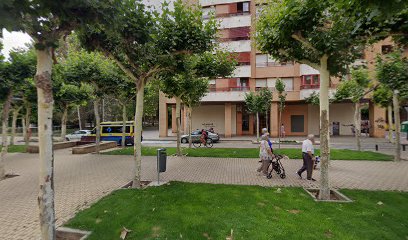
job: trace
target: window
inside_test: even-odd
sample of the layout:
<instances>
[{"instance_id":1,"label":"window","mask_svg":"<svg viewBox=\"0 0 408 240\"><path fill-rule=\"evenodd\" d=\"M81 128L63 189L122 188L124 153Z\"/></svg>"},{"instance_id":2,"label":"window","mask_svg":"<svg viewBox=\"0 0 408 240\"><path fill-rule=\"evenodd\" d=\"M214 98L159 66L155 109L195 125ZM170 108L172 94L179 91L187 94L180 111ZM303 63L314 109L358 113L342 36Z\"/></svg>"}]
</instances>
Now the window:
<instances>
[{"instance_id":1,"label":"window","mask_svg":"<svg viewBox=\"0 0 408 240\"><path fill-rule=\"evenodd\" d=\"M304 132L304 115L291 115L291 132L294 133L300 133Z\"/></svg>"},{"instance_id":2,"label":"window","mask_svg":"<svg viewBox=\"0 0 408 240\"><path fill-rule=\"evenodd\" d=\"M249 78L238 78L237 81L237 86L240 87L248 87L249 85Z\"/></svg>"},{"instance_id":3,"label":"window","mask_svg":"<svg viewBox=\"0 0 408 240\"><path fill-rule=\"evenodd\" d=\"M391 45L382 45L381 49L382 53L383 54L387 54L393 51L393 46Z\"/></svg>"},{"instance_id":4,"label":"window","mask_svg":"<svg viewBox=\"0 0 408 240\"><path fill-rule=\"evenodd\" d=\"M267 54L257 54L256 57L256 67L261 67L276 66L291 65L291 63L285 62L279 62L279 61L275 59L271 56Z\"/></svg>"},{"instance_id":5,"label":"window","mask_svg":"<svg viewBox=\"0 0 408 240\"><path fill-rule=\"evenodd\" d=\"M302 80L301 89L305 89L318 88L320 87L320 75L316 74L312 74L314 75L304 75L302 76Z\"/></svg>"},{"instance_id":6,"label":"window","mask_svg":"<svg viewBox=\"0 0 408 240\"><path fill-rule=\"evenodd\" d=\"M293 91L293 78L281 78L285 85L285 91ZM275 88L275 86L277 78L270 78L268 79L267 80L267 87L271 88Z\"/></svg>"},{"instance_id":7,"label":"window","mask_svg":"<svg viewBox=\"0 0 408 240\"><path fill-rule=\"evenodd\" d=\"M250 2L240 2L238 3L237 4L237 12L240 13L248 13L250 10Z\"/></svg>"},{"instance_id":8,"label":"window","mask_svg":"<svg viewBox=\"0 0 408 240\"><path fill-rule=\"evenodd\" d=\"M102 129L102 133L122 133L122 126L103 126ZM130 133L130 126L126 126L126 133Z\"/></svg>"}]
</instances>

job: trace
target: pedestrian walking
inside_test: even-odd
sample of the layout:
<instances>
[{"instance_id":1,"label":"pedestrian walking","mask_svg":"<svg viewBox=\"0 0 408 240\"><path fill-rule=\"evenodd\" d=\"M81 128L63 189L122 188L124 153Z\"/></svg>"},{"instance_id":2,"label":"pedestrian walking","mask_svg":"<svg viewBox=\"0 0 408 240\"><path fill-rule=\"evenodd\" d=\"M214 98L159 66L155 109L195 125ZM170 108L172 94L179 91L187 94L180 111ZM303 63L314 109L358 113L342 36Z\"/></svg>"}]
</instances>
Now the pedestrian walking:
<instances>
[{"instance_id":1,"label":"pedestrian walking","mask_svg":"<svg viewBox=\"0 0 408 240\"><path fill-rule=\"evenodd\" d=\"M260 151L259 155L261 163L261 165L257 170L257 172L263 172L261 173L265 176L267 176L270 163L272 159L272 152L270 147L268 143L268 134L264 134L263 136L262 134L260 145L259 147Z\"/></svg>"},{"instance_id":2,"label":"pedestrian walking","mask_svg":"<svg viewBox=\"0 0 408 240\"><path fill-rule=\"evenodd\" d=\"M284 124L281 124L280 131L281 138L285 138L286 134L285 132L285 128Z\"/></svg>"},{"instance_id":3,"label":"pedestrian walking","mask_svg":"<svg viewBox=\"0 0 408 240\"><path fill-rule=\"evenodd\" d=\"M303 141L302 146L302 152L303 164L302 168L297 171L296 173L301 179L302 177L302 173L307 170L307 180L316 181L316 180L312 178L313 168L313 162L315 161L314 152L314 148L313 143L314 145L314 135L310 133L307 137L307 139Z\"/></svg>"}]
</instances>

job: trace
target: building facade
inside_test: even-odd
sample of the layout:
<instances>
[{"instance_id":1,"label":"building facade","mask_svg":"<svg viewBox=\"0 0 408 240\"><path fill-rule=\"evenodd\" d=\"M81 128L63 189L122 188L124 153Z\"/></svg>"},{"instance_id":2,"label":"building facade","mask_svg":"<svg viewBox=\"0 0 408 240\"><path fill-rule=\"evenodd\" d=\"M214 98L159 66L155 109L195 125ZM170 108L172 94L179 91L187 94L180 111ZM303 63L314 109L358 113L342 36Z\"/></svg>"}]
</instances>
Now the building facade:
<instances>
[{"instance_id":1,"label":"building facade","mask_svg":"<svg viewBox=\"0 0 408 240\"><path fill-rule=\"evenodd\" d=\"M277 94L274 90L275 82L279 78L285 82L287 96L285 108L282 117L282 122L287 136L302 136L310 133L319 134L319 106L308 104L304 101L314 92L319 93L320 76L318 71L307 65L294 62L279 62L268 55L260 52L256 49L255 40L250 37L255 27L256 18L260 8L255 1L229 0L200 0L198 4L202 6L204 18L213 13L220 22L218 41L221 47L231 52L236 53L238 65L231 78L220 78L210 80L209 92L202 100L201 105L192 111L192 129L207 129L211 127L220 134L226 137L246 135L252 135L256 133L256 121L254 115L249 113L244 104L245 94L251 91L256 91L262 88L269 88L274 92L270 112L260 115L260 128L267 127L270 131L271 136L276 137L280 128L278 124L278 99ZM354 105L350 102L330 104L330 115L331 131L332 135L352 135L351 123L353 124ZM175 100L166 98L162 93L160 99L160 136L168 136L170 128L175 133ZM385 135L379 123L379 119L385 119L385 110L374 105L368 98L365 105L369 114L362 117L370 122L370 135L378 137ZM377 52L381 51L381 43L367 50L364 55L370 59L360 59L372 65ZM334 94L338 79L331 79L330 94ZM185 115L186 111L182 110L182 131L186 132Z\"/></svg>"}]
</instances>

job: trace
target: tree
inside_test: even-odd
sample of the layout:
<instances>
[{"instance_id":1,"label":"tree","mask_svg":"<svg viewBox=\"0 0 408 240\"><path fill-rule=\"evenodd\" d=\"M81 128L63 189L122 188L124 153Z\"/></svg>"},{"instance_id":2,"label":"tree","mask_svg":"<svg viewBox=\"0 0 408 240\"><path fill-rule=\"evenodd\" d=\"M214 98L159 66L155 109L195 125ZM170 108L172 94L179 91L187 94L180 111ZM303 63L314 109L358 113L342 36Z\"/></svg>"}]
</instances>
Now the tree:
<instances>
[{"instance_id":1,"label":"tree","mask_svg":"<svg viewBox=\"0 0 408 240\"><path fill-rule=\"evenodd\" d=\"M278 122L279 131L278 129L279 135L279 148L280 150L281 134L282 115L285 106L286 96L285 90L285 86L284 82L280 79L277 79L276 83L275 84L275 88L278 93L279 103L279 124Z\"/></svg>"},{"instance_id":2,"label":"tree","mask_svg":"<svg viewBox=\"0 0 408 240\"><path fill-rule=\"evenodd\" d=\"M320 71L320 135L321 157L321 182L319 194L319 199L330 199L329 170L328 172L329 160L329 99L328 92L330 81L330 76L335 76L340 75L346 72L346 67L356 59L360 48L362 49L366 39L354 31L358 23L355 18L344 18L348 12L333 1L304 0L285 0L283 1L273 1L263 10L257 22L257 31L256 38L259 49L282 61L296 61L310 66Z\"/></svg>"},{"instance_id":3,"label":"tree","mask_svg":"<svg viewBox=\"0 0 408 240\"><path fill-rule=\"evenodd\" d=\"M34 63L34 59L32 54L28 51L19 50L15 50L10 53L10 57L9 62L0 62L0 80L1 96L0 102L3 102L2 121L2 148L0 160L0 179L4 178L6 173L5 172L4 165L5 157L7 153L8 143L7 138L9 114L10 109L12 102L13 96L18 96L20 92L20 88L24 86L26 78L32 77L35 70ZM15 126L16 117L14 112L13 117L13 126ZM11 140L14 141L14 136ZM15 130L11 131L15 133Z\"/></svg>"},{"instance_id":4,"label":"tree","mask_svg":"<svg viewBox=\"0 0 408 240\"><path fill-rule=\"evenodd\" d=\"M168 59L168 52L175 50L171 49L163 50L157 42L171 40L158 37L158 32L157 19L155 19L156 13L147 10L142 3L129 0L125 0L117 4L116 15L104 18L105 24L93 24L83 25L78 34L81 44L89 50L98 50L113 60L133 83L136 90L136 106L134 122L135 127L134 142L134 155L135 169L132 186L135 188L141 188L141 143L144 89L147 82L152 79L169 64L173 63L172 59ZM184 34L181 38L170 42L175 43L186 40ZM166 9L162 14L169 14Z\"/></svg>"},{"instance_id":5,"label":"tree","mask_svg":"<svg viewBox=\"0 0 408 240\"><path fill-rule=\"evenodd\" d=\"M78 104L92 97L94 98L93 104L96 122L96 152L99 153L100 133L100 118L99 109L101 100L103 96L113 92L112 89L121 88L120 85L123 84L123 79L121 75L121 72L114 62L97 52L87 52L82 50L78 52L71 52L66 59L58 68L56 74L61 83L60 88L60 92L57 99L60 101L64 109L68 110L69 104L69 100L75 101L74 104ZM63 83L62 81L73 83L69 85Z\"/></svg>"},{"instance_id":6,"label":"tree","mask_svg":"<svg viewBox=\"0 0 408 240\"><path fill-rule=\"evenodd\" d=\"M186 73L188 74L182 74L177 77L184 78L183 83L183 89L186 89L185 94L181 98L182 102L187 108L187 126L189 138L189 148L193 147L192 146L192 139L191 135L192 129L192 110L200 104L201 100L208 92L208 84L209 82L207 78L202 78Z\"/></svg>"},{"instance_id":7,"label":"tree","mask_svg":"<svg viewBox=\"0 0 408 240\"><path fill-rule=\"evenodd\" d=\"M367 94L374 90L375 87L370 89L366 89L370 86L370 79L367 70L363 68L359 68L351 70L351 79L344 81L338 86L335 94L335 98L337 101L346 99L350 99L354 103L355 107L354 118L355 131L355 135L356 143L358 151L361 151L361 102Z\"/></svg>"},{"instance_id":8,"label":"tree","mask_svg":"<svg viewBox=\"0 0 408 240\"><path fill-rule=\"evenodd\" d=\"M265 105L263 105L262 97L261 97L259 93L256 93L251 91L251 92L245 94L245 103L246 107L248 110L248 112L256 115L256 128L257 142L259 142L259 113L265 111Z\"/></svg>"},{"instance_id":9,"label":"tree","mask_svg":"<svg viewBox=\"0 0 408 240\"><path fill-rule=\"evenodd\" d=\"M393 116L392 118L393 109L392 103L393 94L392 92L386 85L382 84L374 90L372 98L373 102L378 105L384 108L387 108L388 120L388 138L391 143L393 143Z\"/></svg>"},{"instance_id":10,"label":"tree","mask_svg":"<svg viewBox=\"0 0 408 240\"><path fill-rule=\"evenodd\" d=\"M161 81L160 90L169 98L175 98L176 102L176 115L177 137L177 155L181 156L181 134L180 129L181 119L180 112L182 99L193 100L201 99L207 92L207 88L201 94L196 91L204 90L204 83L198 81L204 81L208 83L205 79L231 75L237 63L233 58L230 53L220 50L214 52L207 51L202 53L197 51L197 53L183 56L178 58L177 69L161 74ZM194 89L194 83L197 84L198 89Z\"/></svg>"},{"instance_id":11,"label":"tree","mask_svg":"<svg viewBox=\"0 0 408 240\"><path fill-rule=\"evenodd\" d=\"M61 140L65 142L66 129L66 125L68 116L68 112L70 108L80 106L85 104L94 97L93 94L93 89L91 85L82 82L79 86L74 84L69 84L62 82L54 85L55 99L56 104L59 109L63 112L61 120Z\"/></svg>"},{"instance_id":12,"label":"tree","mask_svg":"<svg viewBox=\"0 0 408 240\"><path fill-rule=\"evenodd\" d=\"M267 129L269 129L268 118L268 114L270 110L270 106L272 102L273 98L273 94L272 91L267 88L264 88L260 90L260 93L262 100L266 106L265 108L266 126Z\"/></svg>"},{"instance_id":13,"label":"tree","mask_svg":"<svg viewBox=\"0 0 408 240\"><path fill-rule=\"evenodd\" d=\"M53 61L53 53L60 38L75 29L78 25L99 20L99 15L107 16L110 13L114 13L115 5L109 0L91 1L68 0L66 1L51 1L41 0L37 1L25 0L20 1L11 0L0 3L0 28L5 28L9 30L20 30L26 32L34 39L37 58L37 71L35 77L34 76L37 89L39 138L40 179L38 204L40 211L40 223L42 239L55 239L54 187L53 182L53 153L52 126L53 102L52 81L51 77Z\"/></svg>"},{"instance_id":14,"label":"tree","mask_svg":"<svg viewBox=\"0 0 408 240\"><path fill-rule=\"evenodd\" d=\"M387 86L393 93L393 105L394 109L395 129L396 140L395 153L395 161L400 161L401 154L400 123L400 101L408 99L408 58L402 57L400 52L395 52L390 54L386 55L384 59L378 57L376 66L377 76L379 82Z\"/></svg>"}]
</instances>

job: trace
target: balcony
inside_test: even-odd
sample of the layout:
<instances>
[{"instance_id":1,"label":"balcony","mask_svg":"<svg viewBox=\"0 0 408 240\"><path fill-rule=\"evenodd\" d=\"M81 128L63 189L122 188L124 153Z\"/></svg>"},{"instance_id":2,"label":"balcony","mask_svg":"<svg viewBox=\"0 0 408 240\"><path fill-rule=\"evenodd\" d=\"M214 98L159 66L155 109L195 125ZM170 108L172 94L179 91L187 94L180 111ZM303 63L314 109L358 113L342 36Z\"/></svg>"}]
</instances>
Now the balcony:
<instances>
[{"instance_id":1,"label":"balcony","mask_svg":"<svg viewBox=\"0 0 408 240\"><path fill-rule=\"evenodd\" d=\"M232 16L227 17L219 18L220 22L220 26L219 29L226 29L243 27L247 27L251 26L251 17L249 13L248 15L244 15Z\"/></svg>"},{"instance_id":2,"label":"balcony","mask_svg":"<svg viewBox=\"0 0 408 240\"><path fill-rule=\"evenodd\" d=\"M224 4L235 3L242 2L242 0L199 0L199 4L204 7L208 6Z\"/></svg>"},{"instance_id":3,"label":"balcony","mask_svg":"<svg viewBox=\"0 0 408 240\"><path fill-rule=\"evenodd\" d=\"M319 75L320 73L319 71L313 68L308 65L304 64L300 64L300 75Z\"/></svg>"},{"instance_id":4,"label":"balcony","mask_svg":"<svg viewBox=\"0 0 408 240\"><path fill-rule=\"evenodd\" d=\"M234 77L240 78L249 77L247 78L251 77L251 66L249 65L246 65L242 66L237 66L232 75Z\"/></svg>"},{"instance_id":5,"label":"balcony","mask_svg":"<svg viewBox=\"0 0 408 240\"><path fill-rule=\"evenodd\" d=\"M235 53L244 52L251 52L251 41L249 40L242 40L238 41L222 42L218 45L220 45L220 48L230 52L237 52Z\"/></svg>"},{"instance_id":6,"label":"balcony","mask_svg":"<svg viewBox=\"0 0 408 240\"><path fill-rule=\"evenodd\" d=\"M228 87L224 88L210 88L210 92L205 96L202 98L201 102L226 102L224 101L233 102L243 102L245 99L245 94L250 91L249 87Z\"/></svg>"},{"instance_id":7,"label":"balcony","mask_svg":"<svg viewBox=\"0 0 408 240\"><path fill-rule=\"evenodd\" d=\"M301 85L300 87L301 91L303 89L319 89L320 87L320 85L319 84L309 85L311 84L307 85Z\"/></svg>"}]
</instances>

